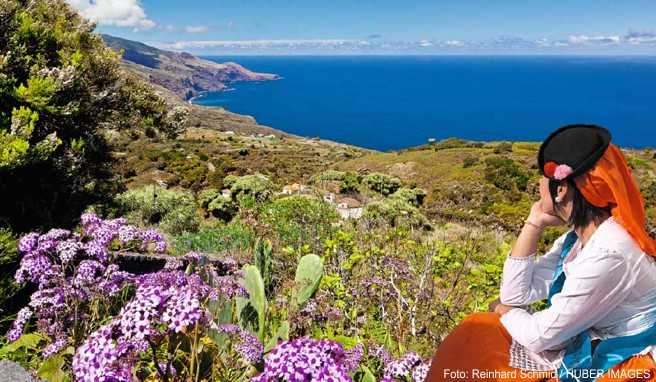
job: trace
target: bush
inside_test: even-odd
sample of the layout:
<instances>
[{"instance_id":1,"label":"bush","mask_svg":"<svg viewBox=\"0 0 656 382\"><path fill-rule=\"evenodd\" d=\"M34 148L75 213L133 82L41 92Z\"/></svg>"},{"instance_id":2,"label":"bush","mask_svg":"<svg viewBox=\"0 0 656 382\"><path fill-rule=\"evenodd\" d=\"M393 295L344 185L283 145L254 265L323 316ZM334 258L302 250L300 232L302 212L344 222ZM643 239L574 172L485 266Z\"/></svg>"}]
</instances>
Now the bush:
<instances>
[{"instance_id":1,"label":"bush","mask_svg":"<svg viewBox=\"0 0 656 382\"><path fill-rule=\"evenodd\" d=\"M459 138L447 138L440 141L433 145L434 150L448 149L459 148L478 148L483 147L484 143L480 142L464 140Z\"/></svg>"},{"instance_id":2,"label":"bush","mask_svg":"<svg viewBox=\"0 0 656 382\"><path fill-rule=\"evenodd\" d=\"M0 213L0 221L6 221L14 231L21 232L40 227L64 224L72 226L86 205L110 199L117 191L117 183L112 179L108 143L103 133L106 129L125 130L144 125L143 120L165 133L174 135L180 126L182 113L168 109L164 101L142 80L121 71L119 55L105 46L100 36L93 33L93 26L62 0L5 0L0 3L0 127L0 193L13 199Z\"/></svg>"},{"instance_id":3,"label":"bush","mask_svg":"<svg viewBox=\"0 0 656 382\"><path fill-rule=\"evenodd\" d=\"M506 191L517 190L526 191L530 177L527 171L520 165L513 160L508 158L498 157L492 157L485 160L486 166L484 172L486 180L501 189Z\"/></svg>"},{"instance_id":4,"label":"bush","mask_svg":"<svg viewBox=\"0 0 656 382\"><path fill-rule=\"evenodd\" d=\"M20 288L14 281L14 274L17 267L18 260L17 243L17 237L8 229L4 228L0 228L0 316L6 316L18 310L8 304L8 303L15 295ZM4 332L4 325L0 322L0 331Z\"/></svg>"},{"instance_id":5,"label":"bush","mask_svg":"<svg viewBox=\"0 0 656 382\"><path fill-rule=\"evenodd\" d=\"M413 206L418 207L422 205L426 196L427 196L427 192L420 188L415 188L411 189L403 187L398 190L389 197L394 198L398 198L413 205Z\"/></svg>"},{"instance_id":6,"label":"bush","mask_svg":"<svg viewBox=\"0 0 656 382\"><path fill-rule=\"evenodd\" d=\"M424 215L414 205L400 197L393 197L378 201L372 202L364 207L363 218L374 224L387 224L393 227L401 226L418 227L428 227L428 221Z\"/></svg>"},{"instance_id":7,"label":"bush","mask_svg":"<svg viewBox=\"0 0 656 382\"><path fill-rule=\"evenodd\" d=\"M468 156L463 159L463 168L467 168L471 167L480 161L479 160L477 157L472 156Z\"/></svg>"},{"instance_id":8,"label":"bush","mask_svg":"<svg viewBox=\"0 0 656 382\"><path fill-rule=\"evenodd\" d=\"M192 195L186 192L169 190L158 186L145 186L140 188L127 191L117 196L115 202L119 214L124 215L130 220L139 225L161 224L162 228L173 235L187 231L193 232L198 229L200 222L195 201Z\"/></svg>"},{"instance_id":9,"label":"bush","mask_svg":"<svg viewBox=\"0 0 656 382\"><path fill-rule=\"evenodd\" d=\"M397 191L401 187L402 183L399 178L380 173L373 173L364 177L363 181L366 186L373 191L377 192L385 196L390 195Z\"/></svg>"},{"instance_id":10,"label":"bush","mask_svg":"<svg viewBox=\"0 0 656 382\"><path fill-rule=\"evenodd\" d=\"M256 234L252 227L235 218L230 224L217 224L201 228L197 233L185 233L174 238L174 246L173 250L175 254L181 255L191 251L195 251L207 253L215 253L241 251L247 251L252 247L256 239Z\"/></svg>"},{"instance_id":11,"label":"bush","mask_svg":"<svg viewBox=\"0 0 656 382\"><path fill-rule=\"evenodd\" d=\"M642 187L642 189L641 193L642 193L645 204L645 208L647 208L656 207L656 181L651 181L650 183Z\"/></svg>"},{"instance_id":12,"label":"bush","mask_svg":"<svg viewBox=\"0 0 656 382\"><path fill-rule=\"evenodd\" d=\"M495 154L499 154L510 153L513 151L513 146L512 142L501 142L495 147L494 152Z\"/></svg>"},{"instance_id":13,"label":"bush","mask_svg":"<svg viewBox=\"0 0 656 382\"><path fill-rule=\"evenodd\" d=\"M242 203L239 200L244 196L250 196L257 202L261 203L267 201L273 194L274 185L266 176L259 174L254 175L248 175L234 178L226 177L223 184L229 185L233 199L238 201L241 207Z\"/></svg>"},{"instance_id":14,"label":"bush","mask_svg":"<svg viewBox=\"0 0 656 382\"><path fill-rule=\"evenodd\" d=\"M339 183L339 189L341 193L352 192L357 190L360 184L361 179L356 172L350 171L346 172L334 170L328 170L312 177L311 182L314 184L320 183L322 181L334 181Z\"/></svg>"},{"instance_id":15,"label":"bush","mask_svg":"<svg viewBox=\"0 0 656 382\"><path fill-rule=\"evenodd\" d=\"M236 203L230 198L222 195L219 195L211 201L208 205L207 210L209 214L224 221L224 222L228 222L236 215L238 211Z\"/></svg>"},{"instance_id":16,"label":"bush","mask_svg":"<svg viewBox=\"0 0 656 382\"><path fill-rule=\"evenodd\" d=\"M333 228L332 224L338 220L338 215L334 208L323 201L300 195L296 195L278 199L261 207L261 222L270 226L277 240L284 246L288 245L298 248L306 243L318 248L323 240L331 235Z\"/></svg>"}]
</instances>

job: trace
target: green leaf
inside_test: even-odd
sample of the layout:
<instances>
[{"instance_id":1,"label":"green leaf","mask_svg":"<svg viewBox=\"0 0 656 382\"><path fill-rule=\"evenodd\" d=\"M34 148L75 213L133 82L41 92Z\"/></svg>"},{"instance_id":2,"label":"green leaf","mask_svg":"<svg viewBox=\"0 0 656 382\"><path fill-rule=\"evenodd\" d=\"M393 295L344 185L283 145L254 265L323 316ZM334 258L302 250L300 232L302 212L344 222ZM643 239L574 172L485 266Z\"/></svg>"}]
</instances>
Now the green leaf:
<instances>
[{"instance_id":1,"label":"green leaf","mask_svg":"<svg viewBox=\"0 0 656 382\"><path fill-rule=\"evenodd\" d=\"M295 279L295 291L296 301L298 305L302 305L311 298L319 287L322 278L324 273L324 268L323 263L320 257L314 254L310 254L302 257L299 262L296 272Z\"/></svg>"},{"instance_id":2,"label":"green leaf","mask_svg":"<svg viewBox=\"0 0 656 382\"><path fill-rule=\"evenodd\" d=\"M360 368L363 374L363 376L361 380L361 382L376 382L376 379L374 375L369 368L361 364Z\"/></svg>"},{"instance_id":3,"label":"green leaf","mask_svg":"<svg viewBox=\"0 0 656 382\"><path fill-rule=\"evenodd\" d=\"M289 334L290 326L288 321L283 321L278 328L275 334L269 341L266 345L264 349L265 354L276 346L279 339L285 341L289 341Z\"/></svg>"},{"instance_id":4,"label":"green leaf","mask_svg":"<svg viewBox=\"0 0 656 382\"><path fill-rule=\"evenodd\" d=\"M65 382L69 381L69 378L63 369L65 362L64 358L60 355L57 355L44 360L37 372L38 376L50 382Z\"/></svg>"},{"instance_id":5,"label":"green leaf","mask_svg":"<svg viewBox=\"0 0 656 382\"><path fill-rule=\"evenodd\" d=\"M13 353L22 348L29 349L37 349L39 343L43 340L42 336L36 333L28 333L22 335L19 339L0 348L0 357Z\"/></svg>"},{"instance_id":6,"label":"green leaf","mask_svg":"<svg viewBox=\"0 0 656 382\"><path fill-rule=\"evenodd\" d=\"M243 274L242 285L247 291L249 295L249 302L258 314L258 333L260 341L264 341L264 332L267 303L263 281L258 268L252 265L246 265L243 269Z\"/></svg>"}]
</instances>

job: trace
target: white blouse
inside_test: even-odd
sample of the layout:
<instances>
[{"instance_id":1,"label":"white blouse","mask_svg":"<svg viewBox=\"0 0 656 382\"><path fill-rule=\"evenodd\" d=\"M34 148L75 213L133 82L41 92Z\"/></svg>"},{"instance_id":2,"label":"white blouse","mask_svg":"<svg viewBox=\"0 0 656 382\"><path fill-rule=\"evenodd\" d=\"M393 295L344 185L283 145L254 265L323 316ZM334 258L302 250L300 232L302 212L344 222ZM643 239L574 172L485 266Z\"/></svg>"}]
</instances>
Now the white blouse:
<instances>
[{"instance_id":1,"label":"white blouse","mask_svg":"<svg viewBox=\"0 0 656 382\"><path fill-rule=\"evenodd\" d=\"M537 353L549 350L563 349L568 340L589 328L591 337L603 339L619 336L637 334L656 323L656 259L644 253L635 241L612 216L604 221L591 236L583 249L578 239L562 264L566 278L561 292L552 296L551 307L531 314L523 306L547 298L548 293L567 232L559 237L548 252L535 261L535 254L525 257L514 257L509 254L504 264L500 294L500 303L521 307L512 309L501 317L501 321L514 340L530 351ZM648 352L652 347L643 350Z\"/></svg>"}]
</instances>

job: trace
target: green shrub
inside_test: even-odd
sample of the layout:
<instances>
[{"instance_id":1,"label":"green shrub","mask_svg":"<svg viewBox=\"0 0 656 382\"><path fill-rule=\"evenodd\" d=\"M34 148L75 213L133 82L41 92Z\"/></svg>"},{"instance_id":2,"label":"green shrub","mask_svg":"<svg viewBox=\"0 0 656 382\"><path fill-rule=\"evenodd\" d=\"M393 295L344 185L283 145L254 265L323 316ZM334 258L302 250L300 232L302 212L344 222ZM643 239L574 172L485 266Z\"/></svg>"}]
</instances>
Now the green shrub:
<instances>
[{"instance_id":1,"label":"green shrub","mask_svg":"<svg viewBox=\"0 0 656 382\"><path fill-rule=\"evenodd\" d=\"M321 242L333 233L333 223L338 221L338 215L334 208L325 202L309 197L296 195L278 199L261 207L261 222L270 226L277 240L284 246L290 246L298 248L305 244L311 245L315 248L319 248Z\"/></svg>"},{"instance_id":2,"label":"green shrub","mask_svg":"<svg viewBox=\"0 0 656 382\"><path fill-rule=\"evenodd\" d=\"M393 227L400 226L420 227L427 226L428 222L425 216L414 205L400 197L391 197L386 199L367 204L364 209L363 214L364 219L375 224L388 224Z\"/></svg>"},{"instance_id":3,"label":"green shrub","mask_svg":"<svg viewBox=\"0 0 656 382\"><path fill-rule=\"evenodd\" d=\"M253 245L257 237L255 232L252 227L237 219L228 224L215 224L211 226L201 228L197 233L186 233L176 236L173 240L173 252L176 254L184 254L190 251L195 251L207 253L215 253L241 251L244 252L249 250Z\"/></svg>"},{"instance_id":4,"label":"green shrub","mask_svg":"<svg viewBox=\"0 0 656 382\"><path fill-rule=\"evenodd\" d=\"M477 157L472 156L468 156L463 159L463 168L467 168L471 167L480 161L479 160Z\"/></svg>"},{"instance_id":5,"label":"green shrub","mask_svg":"<svg viewBox=\"0 0 656 382\"><path fill-rule=\"evenodd\" d=\"M642 187L642 193L645 204L645 208L656 207L656 181L652 181Z\"/></svg>"},{"instance_id":6,"label":"green shrub","mask_svg":"<svg viewBox=\"0 0 656 382\"><path fill-rule=\"evenodd\" d=\"M18 262L17 239L13 232L5 228L0 228L0 316L6 316L13 313L18 309L8 306L8 302L13 298L20 288L14 281L14 276ZM4 323L0 322L0 330L6 330Z\"/></svg>"},{"instance_id":7,"label":"green shrub","mask_svg":"<svg viewBox=\"0 0 656 382\"><path fill-rule=\"evenodd\" d=\"M98 34L93 33L94 25L61 0L3 0L0 5L0 193L13 199L0 210L0 221L6 221L13 230L21 232L41 227L73 225L87 205L109 200L119 189L111 174L112 160L106 130L130 130L148 125L172 136L179 132L181 120L176 108L171 110L163 99L139 78L120 69L120 55L106 47Z\"/></svg>"},{"instance_id":8,"label":"green shrub","mask_svg":"<svg viewBox=\"0 0 656 382\"><path fill-rule=\"evenodd\" d=\"M356 191L360 184L361 179L356 172L350 171L347 172L334 170L328 170L316 175L311 178L311 182L314 184L318 184L322 181L334 181L339 183L339 188L341 193Z\"/></svg>"},{"instance_id":9,"label":"green shrub","mask_svg":"<svg viewBox=\"0 0 656 382\"><path fill-rule=\"evenodd\" d=\"M433 145L434 150L448 149L459 148L478 148L483 146L483 142L470 141L457 138L447 138L440 141Z\"/></svg>"},{"instance_id":10,"label":"green shrub","mask_svg":"<svg viewBox=\"0 0 656 382\"><path fill-rule=\"evenodd\" d=\"M497 154L511 153L513 150L513 146L512 142L509 142L505 141L507 142L502 142L497 145L494 149L494 153Z\"/></svg>"},{"instance_id":11,"label":"green shrub","mask_svg":"<svg viewBox=\"0 0 656 382\"><path fill-rule=\"evenodd\" d=\"M169 212L163 215L160 225L161 228L165 231L172 234L179 234L185 232L196 232L200 225L200 220L198 216L198 212L195 204L182 204Z\"/></svg>"},{"instance_id":12,"label":"green shrub","mask_svg":"<svg viewBox=\"0 0 656 382\"><path fill-rule=\"evenodd\" d=\"M373 173L364 177L363 181L366 186L373 191L377 192L385 196L393 194L397 190L402 186L402 182L399 178L380 173Z\"/></svg>"},{"instance_id":13,"label":"green shrub","mask_svg":"<svg viewBox=\"0 0 656 382\"><path fill-rule=\"evenodd\" d=\"M198 198L198 202L201 208L205 210L207 210L208 207L211 202L219 196L221 195L221 192L217 189L211 188L203 191L199 194Z\"/></svg>"},{"instance_id":14,"label":"green shrub","mask_svg":"<svg viewBox=\"0 0 656 382\"><path fill-rule=\"evenodd\" d=\"M238 210L236 203L230 198L226 196L220 195L211 201L208 205L207 210L209 214L224 221L224 222L228 222L237 214Z\"/></svg>"},{"instance_id":15,"label":"green shrub","mask_svg":"<svg viewBox=\"0 0 656 382\"><path fill-rule=\"evenodd\" d=\"M239 202L241 207L240 197L245 196L250 196L257 202L264 202L270 198L273 193L274 185L266 176L259 174L249 175L228 179L229 177L225 178L224 183L229 186L232 193L232 197Z\"/></svg>"},{"instance_id":16,"label":"green shrub","mask_svg":"<svg viewBox=\"0 0 656 382\"><path fill-rule=\"evenodd\" d=\"M519 164L512 159L500 157L493 157L485 159L486 168L484 169L485 179L499 188L506 191L517 190L526 191L530 177L527 171Z\"/></svg>"},{"instance_id":17,"label":"green shrub","mask_svg":"<svg viewBox=\"0 0 656 382\"><path fill-rule=\"evenodd\" d=\"M413 188L413 189L402 187L389 197L392 198L398 198L411 204L416 207L418 207L422 205L426 196L427 196L427 192L420 188Z\"/></svg>"},{"instance_id":18,"label":"green shrub","mask_svg":"<svg viewBox=\"0 0 656 382\"><path fill-rule=\"evenodd\" d=\"M154 224L161 224L161 228L172 234L176 234L188 231L193 232L198 229L200 222L195 201L192 194L186 192L169 190L159 186L145 186L124 192L115 198L115 203L119 214L125 216L131 221L142 226Z\"/></svg>"}]
</instances>

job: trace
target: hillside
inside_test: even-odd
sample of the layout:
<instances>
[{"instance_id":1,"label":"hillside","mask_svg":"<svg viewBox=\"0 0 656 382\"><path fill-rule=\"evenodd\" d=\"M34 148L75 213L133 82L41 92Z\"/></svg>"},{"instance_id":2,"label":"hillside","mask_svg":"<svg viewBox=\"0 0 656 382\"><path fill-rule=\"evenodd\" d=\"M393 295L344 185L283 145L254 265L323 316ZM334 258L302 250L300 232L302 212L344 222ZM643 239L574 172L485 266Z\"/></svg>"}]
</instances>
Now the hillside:
<instances>
[{"instance_id":1,"label":"hillside","mask_svg":"<svg viewBox=\"0 0 656 382\"><path fill-rule=\"evenodd\" d=\"M175 140L135 132L115 138L113 146L117 148L113 155L117 159L115 167L124 178L128 188L163 181L171 187L192 188L195 192L207 186L220 184L220 179L227 174L240 175L257 172L270 176L274 181L282 183L308 180L311 175L341 161L359 156L372 151L345 144L296 136L260 124L252 117L234 113L219 107L207 107L188 103L183 99L202 91L221 91L235 81L258 81L279 79L276 75L252 72L235 63L219 64L196 57L190 54L164 51L139 42L103 35L104 41L114 50L122 51L122 69L147 81L153 89L173 107L182 107L188 111L184 133Z\"/></svg>"},{"instance_id":2,"label":"hillside","mask_svg":"<svg viewBox=\"0 0 656 382\"><path fill-rule=\"evenodd\" d=\"M537 183L539 177L536 160L539 142L477 142L451 138L434 144L410 148L388 153L372 153L337 164L335 169L363 173L379 172L399 177L404 183L423 188L427 191L424 212L433 219L444 221L457 221L468 224L511 231L518 229L529 211L533 201L539 198ZM656 157L652 149L639 150L624 148L623 151L641 188L646 203L649 226L656 228Z\"/></svg>"},{"instance_id":3,"label":"hillside","mask_svg":"<svg viewBox=\"0 0 656 382\"><path fill-rule=\"evenodd\" d=\"M229 62L221 64L199 58L188 53L181 53L162 50L145 44L108 35L102 35L103 40L112 49L123 52L123 65L130 71L138 74L145 79L152 83L163 87L173 92L181 99L188 100L202 92L209 91L219 91L228 89L231 83L243 81L264 81L280 79L276 74L259 73L253 72L234 62Z\"/></svg>"}]
</instances>

